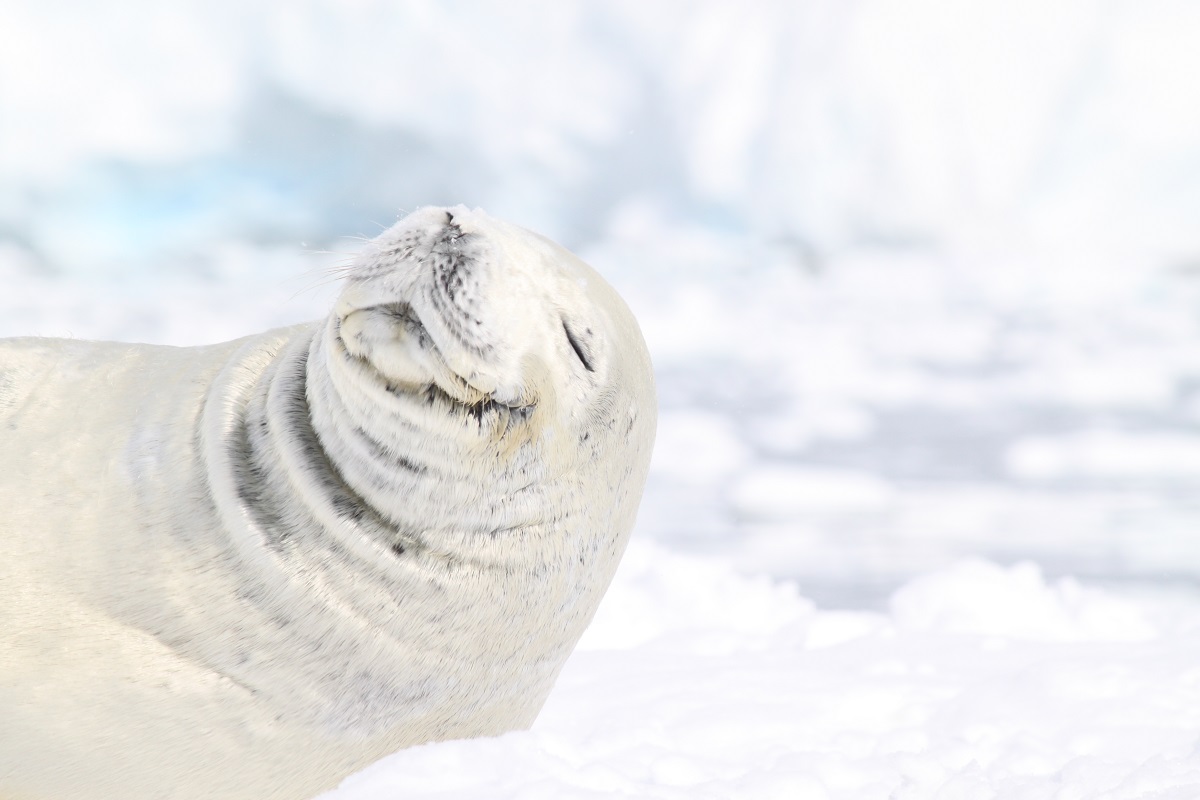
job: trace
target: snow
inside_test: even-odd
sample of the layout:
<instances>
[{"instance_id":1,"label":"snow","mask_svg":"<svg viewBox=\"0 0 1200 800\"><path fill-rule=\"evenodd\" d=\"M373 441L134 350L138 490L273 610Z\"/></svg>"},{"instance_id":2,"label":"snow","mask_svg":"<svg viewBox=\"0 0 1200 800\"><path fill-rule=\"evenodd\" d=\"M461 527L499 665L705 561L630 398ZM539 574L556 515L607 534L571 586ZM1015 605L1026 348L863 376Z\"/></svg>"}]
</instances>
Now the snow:
<instances>
[{"instance_id":1,"label":"snow","mask_svg":"<svg viewBox=\"0 0 1200 800\"><path fill-rule=\"evenodd\" d=\"M1192 798L1200 794L1200 314L1200 12L1188 1L1024 0L1002 4L877 0L767 0L739 9L719 0L505 5L318 1L127 4L123 12L68 0L6 3L0 46L0 332L197 345L323 315L336 292L337 273L365 238L419 204L464 202L541 231L574 249L616 284L638 316L655 361L661 404L659 441L634 540L605 602L533 729L489 740L439 743L402 752L351 778L329 797L599 797Z\"/></svg>"},{"instance_id":2,"label":"snow","mask_svg":"<svg viewBox=\"0 0 1200 800\"><path fill-rule=\"evenodd\" d=\"M972 560L916 579L894 594L889 612L820 611L789 586L745 577L711 561L685 558L643 542L633 546L594 624L563 672L557 688L533 729L492 740L439 743L396 753L344 782L327 800L404 796L451 798L832 798L1086 798L1193 797L1200 789L1200 639L1200 607L1162 621L1138 603L1068 581L1047 582L1032 563L1007 568Z\"/></svg>"},{"instance_id":3,"label":"snow","mask_svg":"<svg viewBox=\"0 0 1200 800\"><path fill-rule=\"evenodd\" d=\"M1032 437L1014 442L1006 456L1010 471L1019 477L1037 480L1060 479L1075 475L1131 477L1143 476L1164 479L1173 477L1184 480L1200 473L1200 436L1190 435L1133 434L1098 430L1054 437Z\"/></svg>"}]
</instances>

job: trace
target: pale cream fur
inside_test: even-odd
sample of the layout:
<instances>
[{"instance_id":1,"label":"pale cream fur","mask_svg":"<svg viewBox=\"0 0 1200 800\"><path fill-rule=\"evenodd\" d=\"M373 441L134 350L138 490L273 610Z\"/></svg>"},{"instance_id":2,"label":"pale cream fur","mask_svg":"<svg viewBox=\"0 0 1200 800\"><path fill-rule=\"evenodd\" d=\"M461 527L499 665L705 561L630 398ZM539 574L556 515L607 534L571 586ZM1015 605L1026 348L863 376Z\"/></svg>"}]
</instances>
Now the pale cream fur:
<instances>
[{"instance_id":1,"label":"pale cream fur","mask_svg":"<svg viewBox=\"0 0 1200 800\"><path fill-rule=\"evenodd\" d=\"M535 234L461 207L417 211L369 244L351 269L337 307L326 320L214 346L181 348L39 339L0 340L0 798L305 798L392 750L432 740L497 734L530 725L611 578L634 520L652 447L656 413L651 367L636 322L610 286L569 252Z\"/></svg>"}]
</instances>

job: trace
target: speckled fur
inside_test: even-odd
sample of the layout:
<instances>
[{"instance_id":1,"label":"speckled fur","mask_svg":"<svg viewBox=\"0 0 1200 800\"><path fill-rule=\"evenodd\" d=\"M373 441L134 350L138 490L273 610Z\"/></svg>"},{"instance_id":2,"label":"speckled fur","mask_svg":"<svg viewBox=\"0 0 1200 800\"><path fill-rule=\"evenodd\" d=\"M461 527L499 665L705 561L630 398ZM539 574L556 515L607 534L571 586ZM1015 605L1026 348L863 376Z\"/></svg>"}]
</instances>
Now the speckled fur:
<instances>
[{"instance_id":1,"label":"speckled fur","mask_svg":"<svg viewBox=\"0 0 1200 800\"><path fill-rule=\"evenodd\" d=\"M609 582L635 517L649 459L656 416L651 366L635 322L617 295L583 263L546 239L462 207L419 210L373 241L358 259L328 319L208 348L177 348L37 339L0 340L0 798L304 798L335 785L344 775L397 748L433 740L497 734L530 725Z\"/></svg>"}]
</instances>

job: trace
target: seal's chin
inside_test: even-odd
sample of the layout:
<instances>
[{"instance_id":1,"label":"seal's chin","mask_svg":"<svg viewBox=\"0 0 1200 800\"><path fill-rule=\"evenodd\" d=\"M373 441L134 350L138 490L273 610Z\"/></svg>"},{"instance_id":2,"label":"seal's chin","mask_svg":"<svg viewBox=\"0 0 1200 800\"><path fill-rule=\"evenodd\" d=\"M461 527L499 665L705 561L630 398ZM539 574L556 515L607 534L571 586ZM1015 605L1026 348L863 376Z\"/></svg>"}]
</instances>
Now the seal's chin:
<instances>
[{"instance_id":1,"label":"seal's chin","mask_svg":"<svg viewBox=\"0 0 1200 800\"><path fill-rule=\"evenodd\" d=\"M406 302L393 302L352 310L339 317L338 338L348 355L360 361L376 374L389 391L400 391L427 396L434 396L471 411L494 406L514 411L531 408L536 402L525 389L518 375L511 381L502 380L483 365L465 374L452 368L451 363L412 307Z\"/></svg>"}]
</instances>

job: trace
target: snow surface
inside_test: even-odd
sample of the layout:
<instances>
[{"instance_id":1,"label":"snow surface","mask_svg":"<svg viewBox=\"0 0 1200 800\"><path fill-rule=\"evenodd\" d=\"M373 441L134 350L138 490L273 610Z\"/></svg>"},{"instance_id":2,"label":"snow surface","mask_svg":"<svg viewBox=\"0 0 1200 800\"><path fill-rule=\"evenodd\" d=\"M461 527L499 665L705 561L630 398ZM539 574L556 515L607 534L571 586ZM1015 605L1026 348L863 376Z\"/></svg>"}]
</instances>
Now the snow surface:
<instances>
[{"instance_id":1,"label":"snow surface","mask_svg":"<svg viewBox=\"0 0 1200 800\"><path fill-rule=\"evenodd\" d=\"M888 612L818 610L792 586L742 576L716 561L687 558L639 541L631 549L596 619L532 730L491 739L433 744L393 754L321 797L340 800L392 797L483 798L1033 798L1191 798L1200 794L1200 608L1192 602L1178 611L1161 599L1148 604L1090 589L1070 579L1047 582L1031 562L1006 568L976 559L920 577L894 593Z\"/></svg>"},{"instance_id":2,"label":"snow surface","mask_svg":"<svg viewBox=\"0 0 1200 800\"><path fill-rule=\"evenodd\" d=\"M8 0L0 15L0 333L198 344L324 315L336 291L335 270L368 237L417 204L464 202L558 238L606 274L638 314L657 367L661 404L659 440L634 542L599 614L531 732L409 749L353 777L329 797L1174 798L1200 798L1200 82L1200 6L1183 0L1017 0L1005 3L872 0L633 1L485 4L320 0L97 4Z\"/></svg>"}]
</instances>

